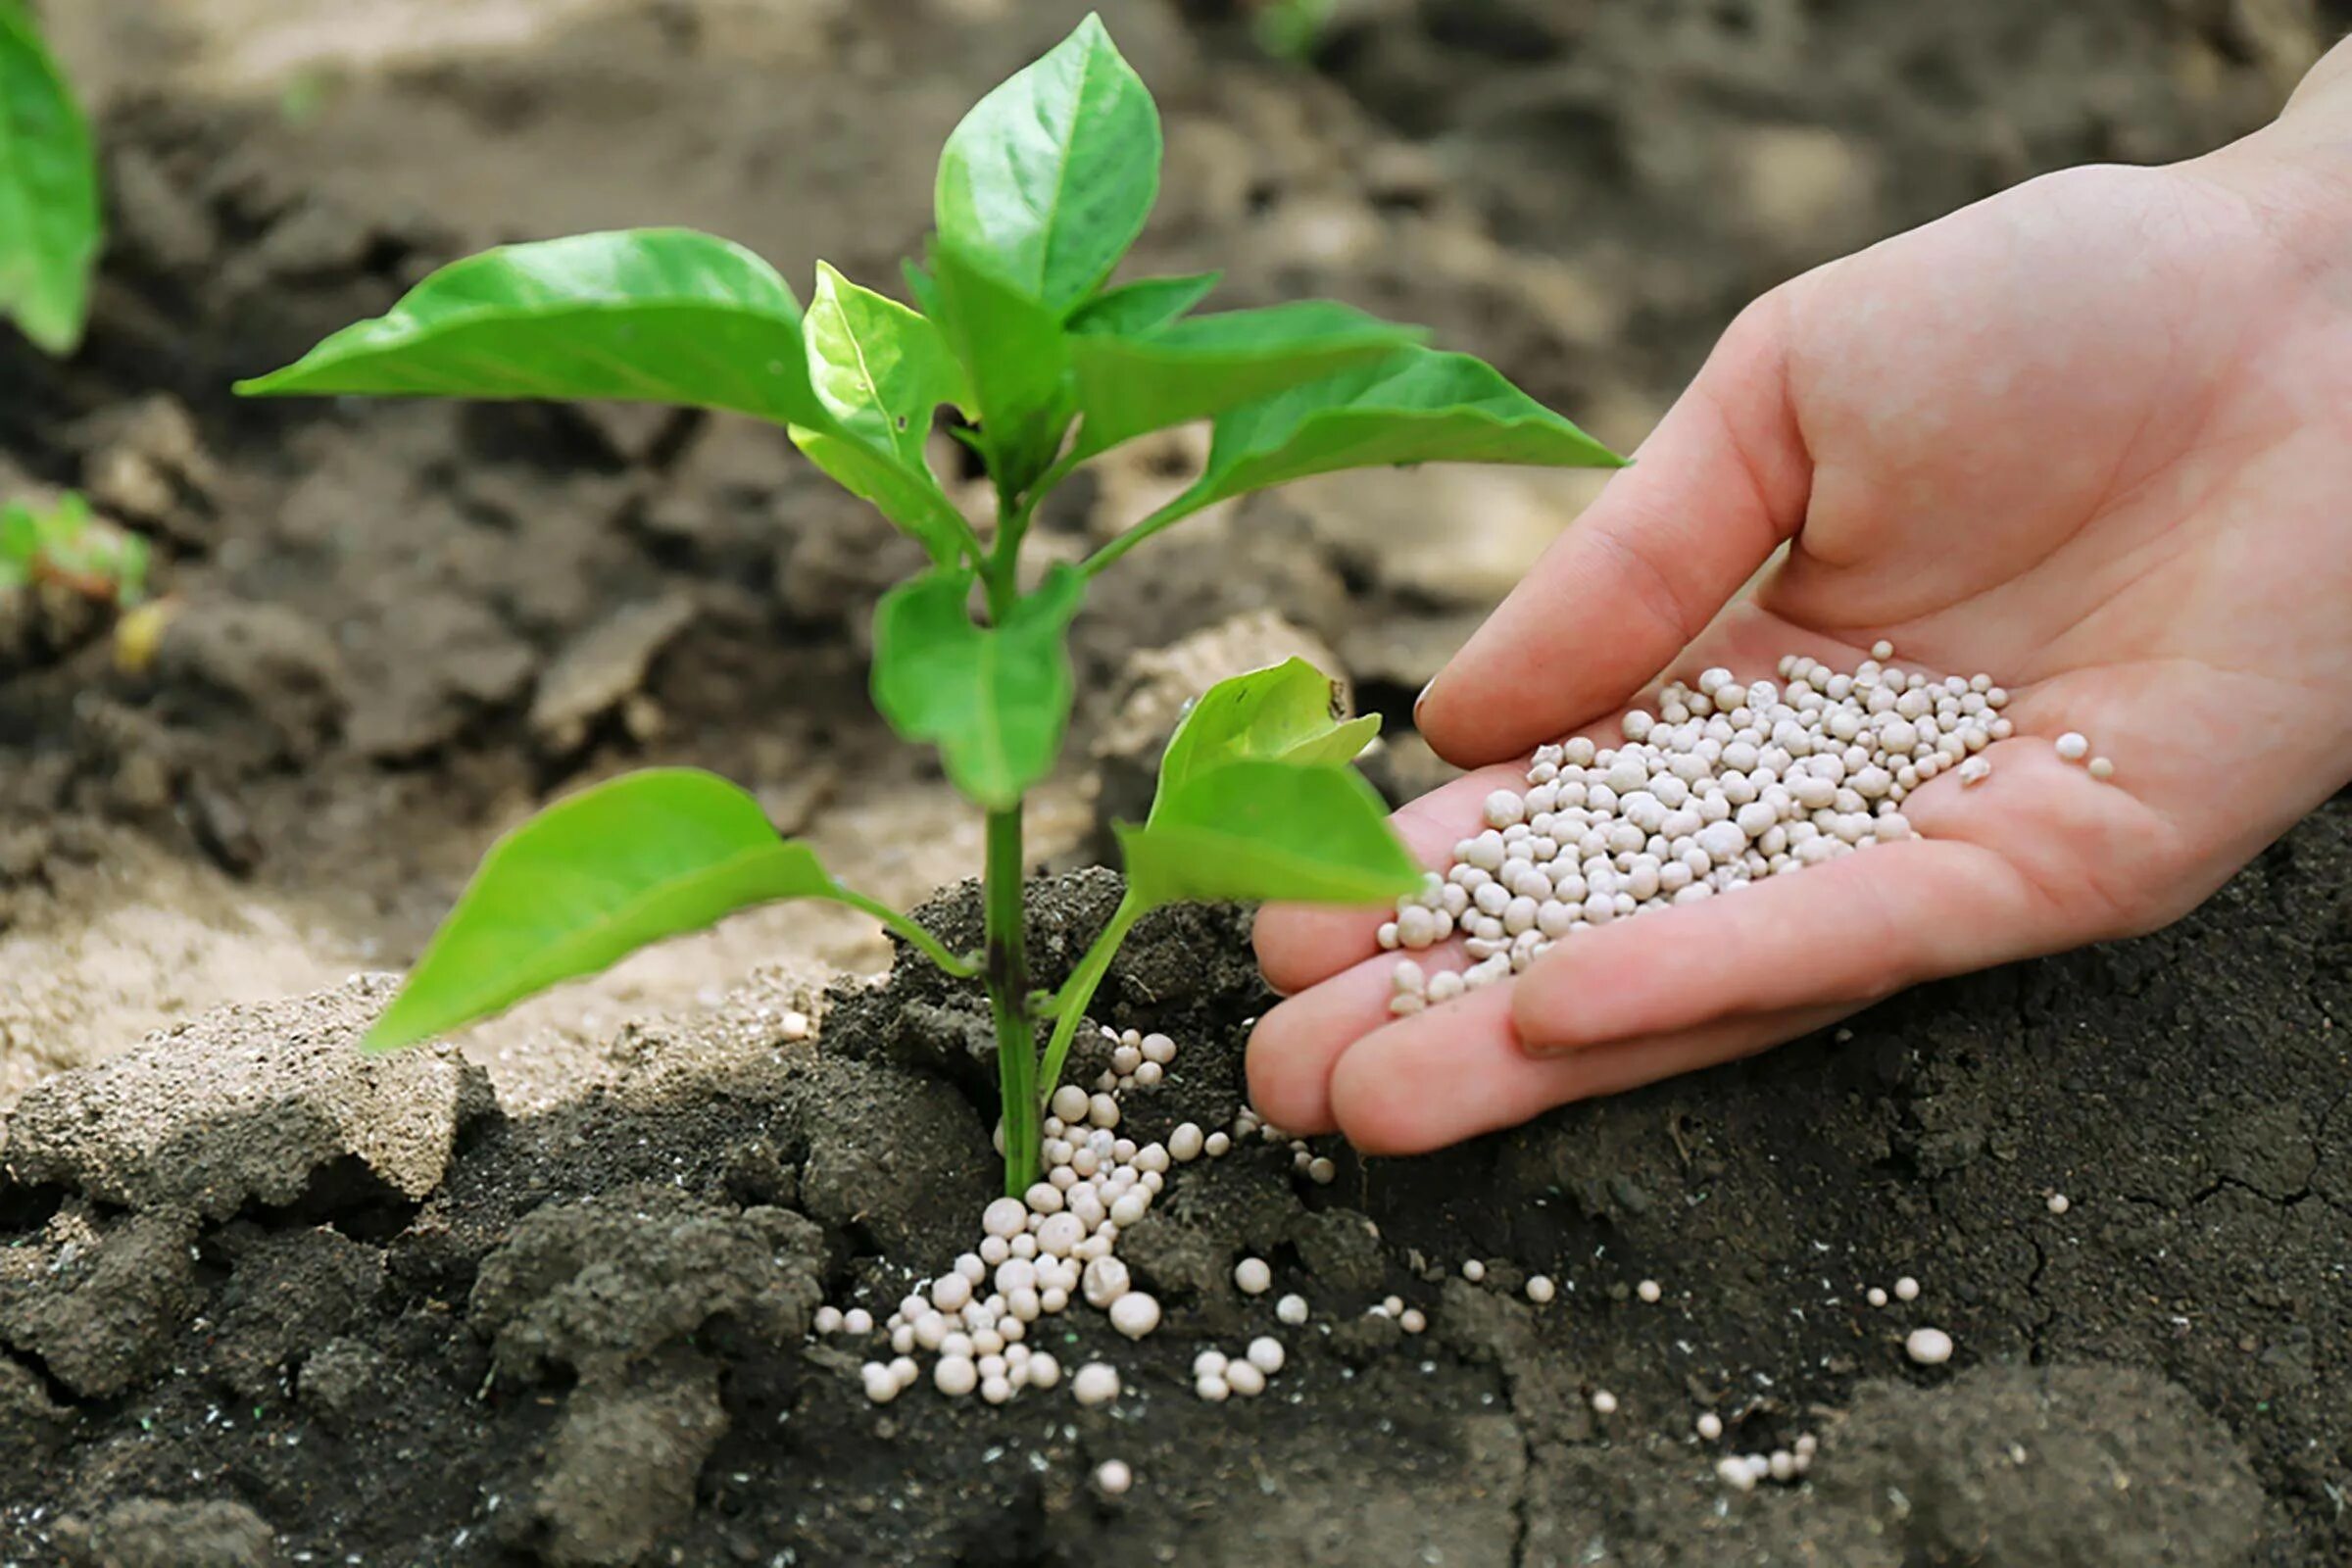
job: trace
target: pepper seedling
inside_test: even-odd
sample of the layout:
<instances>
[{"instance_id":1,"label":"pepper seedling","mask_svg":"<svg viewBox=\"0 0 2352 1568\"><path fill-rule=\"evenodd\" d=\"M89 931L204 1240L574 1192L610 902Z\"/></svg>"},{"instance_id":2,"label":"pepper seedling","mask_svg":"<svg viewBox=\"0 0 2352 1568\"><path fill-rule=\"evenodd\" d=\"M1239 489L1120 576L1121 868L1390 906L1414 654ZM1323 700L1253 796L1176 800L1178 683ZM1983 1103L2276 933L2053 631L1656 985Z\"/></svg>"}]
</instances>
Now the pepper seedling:
<instances>
[{"instance_id":1,"label":"pepper seedling","mask_svg":"<svg viewBox=\"0 0 2352 1568\"><path fill-rule=\"evenodd\" d=\"M652 401L748 415L783 425L806 457L922 543L932 565L877 607L870 689L881 713L904 738L935 747L952 783L986 813L983 954L956 954L908 918L837 882L808 846L779 838L750 795L710 773L667 768L624 776L561 801L496 844L367 1044L387 1051L446 1032L657 941L772 899L827 898L871 913L948 973L985 986L997 1035L1007 1192L1019 1195L1037 1178L1042 1114L1090 1000L1135 922L1155 907L1187 900L1375 903L1417 888L1422 874L1389 828L1379 797L1350 767L1378 721L1337 717L1332 682L1298 661L1221 683L1197 702L1167 749L1147 821L1119 829L1128 887L1116 913L1058 992L1033 996L1023 927L1023 799L1055 765L1075 695L1066 633L1097 574L1163 529L1221 502L1293 479L1348 468L1453 460L1602 467L1623 461L1477 360L1425 347L1420 333L1325 301L1196 316L1214 275L1109 281L1155 203L1162 136L1153 99L1094 16L1063 42L984 98L950 136L938 165L934 232L923 265L906 267L912 309L820 267L808 311L765 262L730 242L680 229L600 233L493 250L432 273L383 317L345 329L242 393ZM1041 500L1082 464L1133 438L1196 420L1213 420L1209 457L1198 481L1080 563L1024 574L1021 550ZM985 534L953 504L924 456L940 409L985 464L996 514Z\"/></svg>"},{"instance_id":2,"label":"pepper seedling","mask_svg":"<svg viewBox=\"0 0 2352 1568\"><path fill-rule=\"evenodd\" d=\"M90 129L60 68L17 0L0 0L0 318L12 318L35 345L52 356L69 355L79 343L87 318L91 273L102 237L97 164Z\"/></svg>"},{"instance_id":3,"label":"pepper seedling","mask_svg":"<svg viewBox=\"0 0 2352 1568\"><path fill-rule=\"evenodd\" d=\"M46 586L119 609L131 609L145 600L151 551L145 538L96 518L83 496L70 491L44 511L19 501L0 506L0 593Z\"/></svg>"}]
</instances>

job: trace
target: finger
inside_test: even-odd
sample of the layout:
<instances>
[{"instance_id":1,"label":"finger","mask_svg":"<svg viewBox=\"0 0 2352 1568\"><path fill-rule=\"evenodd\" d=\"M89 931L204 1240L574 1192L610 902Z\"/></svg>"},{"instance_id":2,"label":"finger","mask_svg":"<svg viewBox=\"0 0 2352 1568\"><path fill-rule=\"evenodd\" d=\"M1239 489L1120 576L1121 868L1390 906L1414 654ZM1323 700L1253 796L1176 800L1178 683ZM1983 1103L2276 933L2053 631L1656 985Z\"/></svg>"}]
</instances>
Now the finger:
<instances>
[{"instance_id":1,"label":"finger","mask_svg":"<svg viewBox=\"0 0 2352 1568\"><path fill-rule=\"evenodd\" d=\"M1522 1049L1512 1022L1514 992L1525 976L1392 1023L1359 1041L1342 1055L1332 1073L1330 1095L1334 1123L1361 1152L1382 1156L1418 1153L1521 1123L1562 1104L1624 1091L1744 1056L1825 1026L1857 1009L1838 1004L1744 1017L1691 1031L1629 1040L1565 1056L1538 1057Z\"/></svg>"},{"instance_id":2,"label":"finger","mask_svg":"<svg viewBox=\"0 0 2352 1568\"><path fill-rule=\"evenodd\" d=\"M1246 1054L1250 1103L1267 1119L1298 1136L1317 1135L1334 1130L1329 1088L1333 1067L1352 1044L1393 1021L1389 1009L1396 956L1376 953L1267 1011L1253 1028ZM1461 967L1459 943L1447 943L1413 956L1429 970ZM1466 998L1443 1005L1447 1009L1462 1004Z\"/></svg>"},{"instance_id":3,"label":"finger","mask_svg":"<svg viewBox=\"0 0 2352 1568\"><path fill-rule=\"evenodd\" d=\"M1867 849L1792 875L1775 877L1697 903L1600 926L1553 949L1531 965L1513 988L1516 1028L1528 1051L1539 1054L1589 1049L1632 1038L1693 1030L1725 1020L1825 1004L1861 1005L1923 979L1987 966L2044 946L2045 908L2003 858L1973 843L1913 839Z\"/></svg>"},{"instance_id":4,"label":"finger","mask_svg":"<svg viewBox=\"0 0 2352 1568\"><path fill-rule=\"evenodd\" d=\"M1393 908L1278 904L1261 907L1253 926L1254 950L1269 985L1286 996L1295 995L1378 952L1377 928L1393 916ZM1519 765L1498 765L1457 778L1398 809L1390 819L1411 856L1426 868L1442 872L1450 864L1454 845L1484 828L1483 802L1496 789L1525 787L1525 772Z\"/></svg>"},{"instance_id":5,"label":"finger","mask_svg":"<svg viewBox=\"0 0 2352 1568\"><path fill-rule=\"evenodd\" d=\"M1416 725L1440 754L1464 765L1493 761L1574 729L1620 706L1673 661L1804 518L1811 469L1786 387L1785 296L1775 294L1743 314L1639 453L1636 466L1620 473L1433 681L1416 709Z\"/></svg>"}]
</instances>

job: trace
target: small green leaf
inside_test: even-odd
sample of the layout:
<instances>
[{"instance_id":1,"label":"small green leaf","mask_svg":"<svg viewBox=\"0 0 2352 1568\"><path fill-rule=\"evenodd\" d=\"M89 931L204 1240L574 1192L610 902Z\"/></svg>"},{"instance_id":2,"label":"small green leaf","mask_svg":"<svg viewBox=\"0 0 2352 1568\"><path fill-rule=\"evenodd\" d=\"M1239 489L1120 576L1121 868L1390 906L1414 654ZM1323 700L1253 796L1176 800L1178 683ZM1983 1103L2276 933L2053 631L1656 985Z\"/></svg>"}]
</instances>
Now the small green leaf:
<instances>
[{"instance_id":1,"label":"small green leaf","mask_svg":"<svg viewBox=\"0 0 2352 1568\"><path fill-rule=\"evenodd\" d=\"M1232 410L1217 418L1204 473L1191 488L1105 548L1088 565L1091 572L1171 523L1226 499L1307 476L1350 468L1445 462L1615 467L1626 461L1516 388L1495 369L1473 357L1414 347L1368 365Z\"/></svg>"},{"instance_id":2,"label":"small green leaf","mask_svg":"<svg viewBox=\"0 0 2352 1568\"><path fill-rule=\"evenodd\" d=\"M1376 904L1416 890L1423 873L1388 824L1386 808L1374 789L1350 769L1335 766L1298 766L1279 761L1239 760L1198 774L1159 802L1149 826L1119 828L1131 896L1151 906L1185 901Z\"/></svg>"},{"instance_id":3,"label":"small green leaf","mask_svg":"<svg viewBox=\"0 0 2352 1568\"><path fill-rule=\"evenodd\" d=\"M840 898L843 892L807 846L781 840L753 797L716 775L684 768L635 772L580 792L548 808L494 845L397 997L367 1035L367 1049L384 1052L418 1043L493 1014L563 981L597 972L652 942L705 928L729 913L762 903L797 897Z\"/></svg>"},{"instance_id":4,"label":"small green leaf","mask_svg":"<svg viewBox=\"0 0 2352 1568\"><path fill-rule=\"evenodd\" d=\"M973 621L968 608L975 578L970 571L935 569L888 593L877 607L871 687L877 708L902 737L937 745L952 782L967 797L989 809L1007 808L1052 770L1067 726L1075 688L1065 634L1082 602L1085 578L1073 568L1057 564L1037 591L1019 602L1001 625L982 627Z\"/></svg>"},{"instance_id":5,"label":"small green leaf","mask_svg":"<svg viewBox=\"0 0 2352 1568\"><path fill-rule=\"evenodd\" d=\"M956 564L968 545L976 553L978 546L969 524L949 499L926 467L919 472L910 470L894 456L878 452L851 436L793 425L789 435L801 452L844 488L872 506L922 543L936 564Z\"/></svg>"},{"instance_id":6,"label":"small green leaf","mask_svg":"<svg viewBox=\"0 0 2352 1568\"><path fill-rule=\"evenodd\" d=\"M1081 334L1070 341L1081 425L1078 438L1079 455L1093 456L1139 435L1223 413L1348 370L1381 363L1421 337L1419 329L1393 325L1337 303L1312 301L1182 319L1149 335Z\"/></svg>"},{"instance_id":7,"label":"small green leaf","mask_svg":"<svg viewBox=\"0 0 2352 1568\"><path fill-rule=\"evenodd\" d=\"M589 234L497 249L446 266L423 280L385 316L339 330L291 367L237 385L245 395L334 394L425 395L499 400L623 400L711 408L822 429L831 419L810 385L801 310L789 286L760 258L733 243L685 229L651 229Z\"/></svg>"},{"instance_id":8,"label":"small green leaf","mask_svg":"<svg viewBox=\"0 0 2352 1568\"><path fill-rule=\"evenodd\" d=\"M1139 235L1156 197L1162 142L1158 113L1145 84L1120 54L1098 17L1091 15L1060 45L987 95L953 131L942 152L935 190L935 220L940 236L981 258L1027 295L1061 314L1097 290Z\"/></svg>"},{"instance_id":9,"label":"small green leaf","mask_svg":"<svg viewBox=\"0 0 2352 1568\"><path fill-rule=\"evenodd\" d=\"M1143 279L1107 290L1079 308L1068 320L1068 330L1079 333L1100 332L1133 335L1151 333L1181 318L1210 293L1221 279L1221 272Z\"/></svg>"},{"instance_id":10,"label":"small green leaf","mask_svg":"<svg viewBox=\"0 0 2352 1568\"><path fill-rule=\"evenodd\" d=\"M90 276L100 246L102 222L95 149L89 127L58 65L14 0L0 0L0 317L13 318L34 344L53 357L71 353L80 342L87 316Z\"/></svg>"},{"instance_id":11,"label":"small green leaf","mask_svg":"<svg viewBox=\"0 0 2352 1568\"><path fill-rule=\"evenodd\" d=\"M935 323L906 307L847 280L832 266L819 262L817 286L804 323L814 390L843 432L879 451L895 453L905 466L927 477L924 451L934 412L943 402L968 409L972 400L966 378Z\"/></svg>"},{"instance_id":12,"label":"small green leaf","mask_svg":"<svg viewBox=\"0 0 2352 1568\"><path fill-rule=\"evenodd\" d=\"M1160 803L1200 775L1238 760L1270 760L1296 766L1344 765L1353 760L1379 732L1382 719L1376 714L1348 719L1342 687L1305 661L1295 657L1281 664L1231 677L1215 684L1194 702L1163 752L1152 820L1158 820Z\"/></svg>"},{"instance_id":13,"label":"small green leaf","mask_svg":"<svg viewBox=\"0 0 2352 1568\"><path fill-rule=\"evenodd\" d=\"M941 326L969 378L978 418L980 448L1001 490L1017 495L1052 465L1057 455L1072 413L1068 346L1056 316L982 264L944 241L933 247L931 260Z\"/></svg>"}]
</instances>

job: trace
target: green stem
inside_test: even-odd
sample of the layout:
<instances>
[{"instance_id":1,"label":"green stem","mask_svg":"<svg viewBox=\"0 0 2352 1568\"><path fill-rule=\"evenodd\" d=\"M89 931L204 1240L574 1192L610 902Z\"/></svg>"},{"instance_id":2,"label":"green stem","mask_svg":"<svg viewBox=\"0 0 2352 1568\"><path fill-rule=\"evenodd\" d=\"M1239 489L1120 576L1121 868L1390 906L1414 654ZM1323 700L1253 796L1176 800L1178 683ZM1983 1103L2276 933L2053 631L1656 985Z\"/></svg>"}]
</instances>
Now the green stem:
<instances>
[{"instance_id":1,"label":"green stem","mask_svg":"<svg viewBox=\"0 0 2352 1568\"><path fill-rule=\"evenodd\" d=\"M921 952L946 974L956 979L977 979L982 973L982 963L974 957L956 956L928 931L908 917L866 896L846 888L839 888L834 895L837 901L874 917Z\"/></svg>"},{"instance_id":2,"label":"green stem","mask_svg":"<svg viewBox=\"0 0 2352 1568\"><path fill-rule=\"evenodd\" d=\"M1200 499L1188 491L1102 545L1082 563L1079 569L1090 578L1098 574L1129 551L1175 523L1202 510L1216 498Z\"/></svg>"},{"instance_id":3,"label":"green stem","mask_svg":"<svg viewBox=\"0 0 2352 1568\"><path fill-rule=\"evenodd\" d=\"M1041 1108L1056 1088L1078 1027L1083 1022L1086 1010L1123 941L1146 910L1144 906L1129 892L1054 1001L1055 1023L1038 1079Z\"/></svg>"},{"instance_id":4,"label":"green stem","mask_svg":"<svg viewBox=\"0 0 2352 1568\"><path fill-rule=\"evenodd\" d=\"M1024 937L1024 877L1021 811L1017 806L988 814L984 879L985 977L997 1035L1006 1193L1019 1198L1038 1178L1042 1137L1042 1113L1035 1095L1036 1042L1028 1007L1030 992Z\"/></svg>"}]
</instances>

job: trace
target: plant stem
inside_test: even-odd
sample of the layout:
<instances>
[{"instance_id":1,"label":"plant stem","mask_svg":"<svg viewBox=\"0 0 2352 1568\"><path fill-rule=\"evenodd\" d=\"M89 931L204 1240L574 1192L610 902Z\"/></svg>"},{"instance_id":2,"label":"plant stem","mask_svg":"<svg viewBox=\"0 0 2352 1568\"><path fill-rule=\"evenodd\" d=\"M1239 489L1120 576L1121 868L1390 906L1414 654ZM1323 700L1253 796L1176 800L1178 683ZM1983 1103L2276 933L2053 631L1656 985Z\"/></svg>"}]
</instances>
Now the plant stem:
<instances>
[{"instance_id":1,"label":"plant stem","mask_svg":"<svg viewBox=\"0 0 2352 1568\"><path fill-rule=\"evenodd\" d=\"M992 1006L998 1046L1005 1191L1018 1198L1038 1179L1042 1127L1035 1086L1036 1043L1029 1007L1030 990L1025 946L1022 813L1017 806L988 814L984 878L985 980Z\"/></svg>"},{"instance_id":2,"label":"plant stem","mask_svg":"<svg viewBox=\"0 0 2352 1568\"><path fill-rule=\"evenodd\" d=\"M840 888L834 896L837 901L872 916L919 950L938 967L952 978L967 980L980 977L983 971L982 962L972 956L957 956L934 936L909 917L873 899L847 888Z\"/></svg>"},{"instance_id":3,"label":"plant stem","mask_svg":"<svg viewBox=\"0 0 2352 1568\"><path fill-rule=\"evenodd\" d=\"M1055 1023L1038 1079L1038 1103L1040 1110L1058 1085L1066 1058L1089 1004L1123 941L1146 910L1131 892L1126 895L1054 1002Z\"/></svg>"},{"instance_id":4,"label":"plant stem","mask_svg":"<svg viewBox=\"0 0 2352 1568\"><path fill-rule=\"evenodd\" d=\"M1025 941L1025 877L1022 808L1019 802L988 812L984 873L985 984L991 1001L998 1050L1005 1184L1007 1196L1020 1197L1039 1179L1043 1116L1036 1098L1037 1052ZM996 547L984 575L990 618L1003 625L1018 603L1017 555L1033 504L1018 506L1001 494Z\"/></svg>"}]
</instances>

